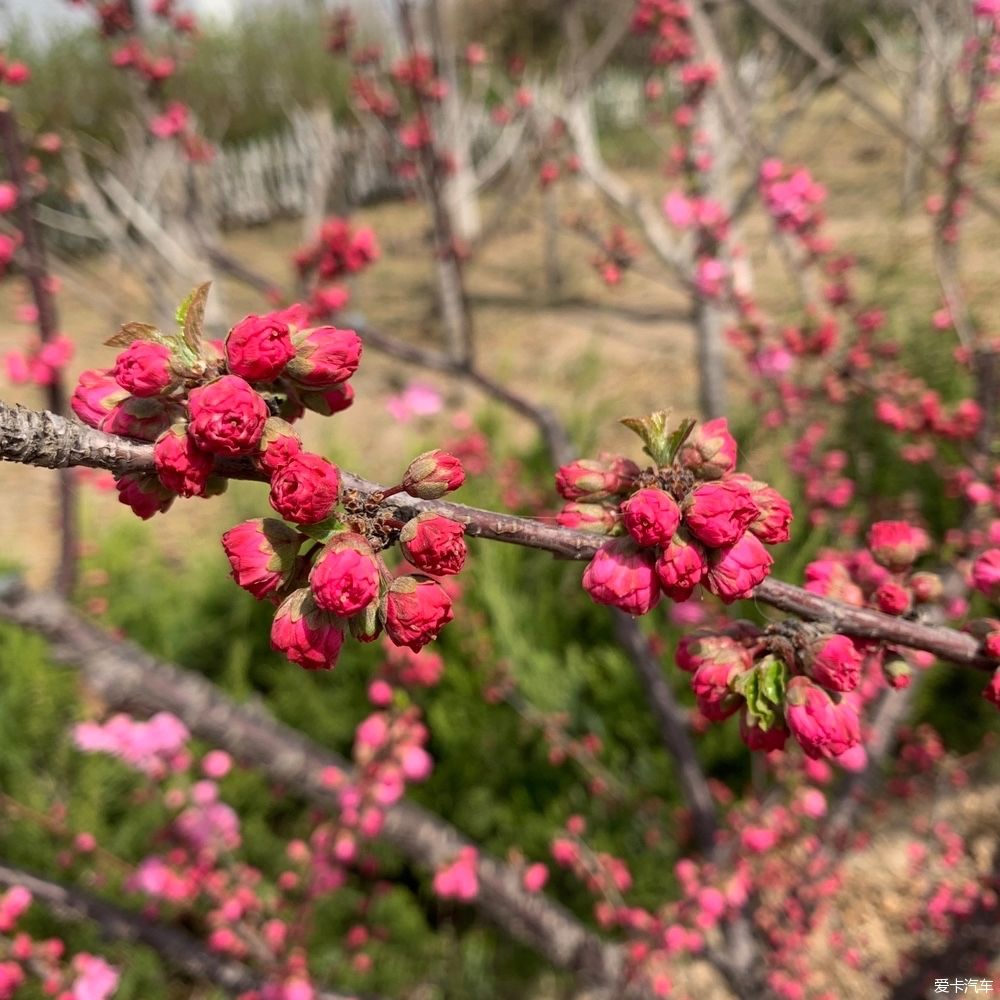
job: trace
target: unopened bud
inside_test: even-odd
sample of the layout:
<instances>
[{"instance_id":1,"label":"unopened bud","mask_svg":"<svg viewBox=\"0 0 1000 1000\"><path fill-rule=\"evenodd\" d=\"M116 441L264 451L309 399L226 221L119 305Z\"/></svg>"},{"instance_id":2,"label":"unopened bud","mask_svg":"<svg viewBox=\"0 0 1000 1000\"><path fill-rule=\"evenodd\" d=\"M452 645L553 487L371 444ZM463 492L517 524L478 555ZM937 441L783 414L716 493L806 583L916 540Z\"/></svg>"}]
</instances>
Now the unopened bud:
<instances>
[{"instance_id":1,"label":"unopened bud","mask_svg":"<svg viewBox=\"0 0 1000 1000\"><path fill-rule=\"evenodd\" d=\"M883 673L888 684L894 689L899 690L907 688L911 684L912 674L912 669L908 663L901 659L893 659L883 664Z\"/></svg>"},{"instance_id":2,"label":"unopened bud","mask_svg":"<svg viewBox=\"0 0 1000 1000\"><path fill-rule=\"evenodd\" d=\"M932 603L940 599L943 593L943 582L937 574L929 572L920 572L912 575L910 579L910 584L915 602L920 603Z\"/></svg>"},{"instance_id":3,"label":"unopened bud","mask_svg":"<svg viewBox=\"0 0 1000 1000\"><path fill-rule=\"evenodd\" d=\"M420 455L411 462L402 480L403 489L410 495L425 500L436 500L448 493L457 489L464 483L465 475L461 462L454 456L440 449L436 449Z\"/></svg>"}]
</instances>

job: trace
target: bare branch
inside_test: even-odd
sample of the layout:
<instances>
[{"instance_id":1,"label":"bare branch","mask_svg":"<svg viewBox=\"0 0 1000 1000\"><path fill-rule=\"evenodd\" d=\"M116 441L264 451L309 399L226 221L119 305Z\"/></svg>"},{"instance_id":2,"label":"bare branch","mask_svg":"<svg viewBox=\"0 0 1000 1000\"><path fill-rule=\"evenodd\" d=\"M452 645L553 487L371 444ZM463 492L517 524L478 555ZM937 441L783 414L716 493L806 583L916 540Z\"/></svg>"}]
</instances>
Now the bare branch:
<instances>
[{"instance_id":1,"label":"bare branch","mask_svg":"<svg viewBox=\"0 0 1000 1000\"><path fill-rule=\"evenodd\" d=\"M23 146L14 110L5 99L0 99L0 147L3 151L10 179L18 191L16 217L24 244L25 257L23 267L37 312L37 328L41 343L49 343L59 336L59 316L52 288L44 241L35 218L31 179L25 167ZM58 476L59 526L59 558L55 581L56 590L69 595L74 589L77 570L77 498L74 480L67 470ZM46 391L47 408L56 413L67 413L67 396L61 373L55 370Z\"/></svg>"},{"instance_id":2,"label":"bare branch","mask_svg":"<svg viewBox=\"0 0 1000 1000\"><path fill-rule=\"evenodd\" d=\"M29 594L11 581L0 587L0 617L45 636L55 659L80 669L89 685L113 708L147 715L166 710L182 719L194 735L226 751L273 782L332 814L338 810L336 794L323 782L324 770L333 767L350 775L352 768L347 761L272 718L263 708L239 705L205 679L152 657L134 644L115 639L87 621L56 595ZM517 940L537 951L555 966L577 973L585 980L604 985L617 984L623 968L623 954L582 927L568 911L545 896L524 891L517 870L480 851L477 869L480 891L476 903L484 914ZM469 842L446 821L405 800L389 808L380 838L414 862L431 871L451 861Z\"/></svg>"}]
</instances>

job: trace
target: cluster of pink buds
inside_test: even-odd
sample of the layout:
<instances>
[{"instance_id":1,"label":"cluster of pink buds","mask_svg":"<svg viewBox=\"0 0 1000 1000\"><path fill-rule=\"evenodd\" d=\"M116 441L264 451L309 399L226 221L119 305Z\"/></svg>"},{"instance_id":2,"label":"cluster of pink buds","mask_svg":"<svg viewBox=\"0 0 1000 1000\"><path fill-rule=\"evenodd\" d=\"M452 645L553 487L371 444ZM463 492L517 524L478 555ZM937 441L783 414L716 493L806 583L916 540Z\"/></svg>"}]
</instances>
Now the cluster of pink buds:
<instances>
[{"instance_id":1,"label":"cluster of pink buds","mask_svg":"<svg viewBox=\"0 0 1000 1000\"><path fill-rule=\"evenodd\" d=\"M679 429L669 434L665 412L623 422L643 438L654 465L645 469L620 455L577 461L559 469L556 481L559 492L568 502L557 518L561 525L615 537L602 546L584 572L583 584L592 599L635 615L649 613L665 592L673 601L685 602L700 584L727 603L746 598L768 574L773 561L765 546L789 540L790 504L772 487L735 472L737 447L724 418L710 421L696 429L693 421L683 422Z\"/></svg>"},{"instance_id":2,"label":"cluster of pink buds","mask_svg":"<svg viewBox=\"0 0 1000 1000\"><path fill-rule=\"evenodd\" d=\"M36 338L25 351L12 350L6 353L4 360L10 382L16 384L32 384L42 387L53 385L73 354L73 343L67 336L59 335L50 341L44 342Z\"/></svg>"},{"instance_id":3,"label":"cluster of pink buds","mask_svg":"<svg viewBox=\"0 0 1000 1000\"><path fill-rule=\"evenodd\" d=\"M373 230L367 227L353 228L349 220L332 216L324 221L315 240L296 251L293 260L303 280L311 282L313 289L309 308L312 319L324 318L346 307L350 297L346 288L333 283L343 278L360 272L379 259L380 250Z\"/></svg>"},{"instance_id":4,"label":"cluster of pink buds","mask_svg":"<svg viewBox=\"0 0 1000 1000\"><path fill-rule=\"evenodd\" d=\"M0 896L0 1000L11 1000L32 990L31 983L37 981L43 994L61 1000L107 1000L118 988L120 976L118 971L99 957L83 952L69 957L64 940L57 938L37 939L17 925L33 903L31 891L16 884Z\"/></svg>"},{"instance_id":5,"label":"cluster of pink buds","mask_svg":"<svg viewBox=\"0 0 1000 1000\"><path fill-rule=\"evenodd\" d=\"M740 735L749 749L767 752L782 749L790 733L810 758L842 758L842 765L853 768L861 739L856 691L861 680L864 652L852 639L819 625L785 621L761 631L748 622L736 622L724 632L698 632L680 639L675 657L678 667L692 675L691 683L700 713L712 722L720 722L740 712Z\"/></svg>"},{"instance_id":6,"label":"cluster of pink buds","mask_svg":"<svg viewBox=\"0 0 1000 1000\"><path fill-rule=\"evenodd\" d=\"M463 525L439 514L424 511L403 523L383 504L388 497L401 491L423 499L436 499L461 485L465 475L457 458L438 450L419 455L410 465L399 486L367 497L353 490L332 490L323 518L297 528L276 519L254 519L238 525L222 537L236 583L257 597L278 604L271 633L272 647L308 670L332 669L348 632L361 642L372 642L384 632L392 643L418 651L435 637L453 617L451 596L437 579L460 573L467 555ZM393 575L381 554L396 543L415 574ZM310 493L307 476L290 493ZM304 554L299 551L309 541L316 544Z\"/></svg>"},{"instance_id":7,"label":"cluster of pink buds","mask_svg":"<svg viewBox=\"0 0 1000 1000\"><path fill-rule=\"evenodd\" d=\"M178 312L181 330L172 336L145 324L129 323L108 344L125 347L111 369L84 371L70 403L80 420L109 433L154 442L155 473L130 473L117 478L120 499L144 519L168 508L176 497L210 496L224 489L225 482L214 474L218 459L250 460L271 479L271 506L284 518L302 524L312 524L326 519L337 502L339 471L322 457L305 452L290 425L308 409L327 415L347 408L354 396L347 382L359 365L362 343L353 330L305 326L305 310L299 306L262 316L248 316L231 329L224 343L203 341L202 325L207 286L200 287Z\"/></svg>"},{"instance_id":8,"label":"cluster of pink buds","mask_svg":"<svg viewBox=\"0 0 1000 1000\"><path fill-rule=\"evenodd\" d=\"M620 283L623 275L632 265L640 252L638 245L628 235L623 226L615 224L602 242L600 250L592 259L592 266L596 269L607 286L614 287Z\"/></svg>"}]
</instances>

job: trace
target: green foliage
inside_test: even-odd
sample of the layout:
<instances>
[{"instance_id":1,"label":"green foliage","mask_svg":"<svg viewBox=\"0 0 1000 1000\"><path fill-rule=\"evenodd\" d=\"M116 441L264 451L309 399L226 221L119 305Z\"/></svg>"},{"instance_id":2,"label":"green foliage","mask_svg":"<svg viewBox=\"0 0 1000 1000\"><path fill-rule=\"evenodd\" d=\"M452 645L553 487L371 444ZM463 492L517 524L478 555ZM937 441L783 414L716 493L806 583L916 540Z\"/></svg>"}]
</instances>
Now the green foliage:
<instances>
[{"instance_id":1,"label":"green foliage","mask_svg":"<svg viewBox=\"0 0 1000 1000\"><path fill-rule=\"evenodd\" d=\"M346 110L348 69L324 49L325 23L317 11L283 4L260 7L228 28L207 22L189 58L182 59L178 74L166 84L166 96L190 104L204 132L213 141L232 143L281 132L288 127L288 114L294 108L326 105L339 115ZM33 71L32 84L14 94L21 115L37 130L57 130L95 139L116 148L122 140L121 126L139 114L139 92L130 76L109 64L111 44L101 40L92 28L86 27L39 44L23 33L14 33L9 50L29 62ZM74 82L70 89L64 83L71 78Z\"/></svg>"}]
</instances>

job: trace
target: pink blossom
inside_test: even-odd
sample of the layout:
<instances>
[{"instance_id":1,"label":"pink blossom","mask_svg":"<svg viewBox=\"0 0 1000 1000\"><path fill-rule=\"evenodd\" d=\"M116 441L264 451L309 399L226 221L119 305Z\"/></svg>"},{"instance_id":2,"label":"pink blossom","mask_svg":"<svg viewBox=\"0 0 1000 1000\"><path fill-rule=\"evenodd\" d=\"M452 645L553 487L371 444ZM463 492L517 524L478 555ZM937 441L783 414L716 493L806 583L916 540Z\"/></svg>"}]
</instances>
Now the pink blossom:
<instances>
[{"instance_id":1,"label":"pink blossom","mask_svg":"<svg viewBox=\"0 0 1000 1000\"><path fill-rule=\"evenodd\" d=\"M1000 549L994 548L984 552L975 560L972 570L972 585L993 602L1000 600Z\"/></svg>"},{"instance_id":2,"label":"pink blossom","mask_svg":"<svg viewBox=\"0 0 1000 1000\"><path fill-rule=\"evenodd\" d=\"M530 893L536 893L541 891L548 879L549 874L547 866L541 863L534 863L525 870L522 876L522 883L526 891Z\"/></svg>"},{"instance_id":3,"label":"pink blossom","mask_svg":"<svg viewBox=\"0 0 1000 1000\"><path fill-rule=\"evenodd\" d=\"M433 886L435 893L443 898L453 898L465 901L471 901L478 895L479 889L477 870L478 853L475 847L463 847L454 861L437 871L433 880Z\"/></svg>"},{"instance_id":4,"label":"pink blossom","mask_svg":"<svg viewBox=\"0 0 1000 1000\"><path fill-rule=\"evenodd\" d=\"M686 229L694 224L696 217L694 202L679 191L672 191L663 200L663 212L672 225L680 229Z\"/></svg>"},{"instance_id":5,"label":"pink blossom","mask_svg":"<svg viewBox=\"0 0 1000 1000\"><path fill-rule=\"evenodd\" d=\"M232 768L232 759L229 754L221 750L213 750L206 754L201 763L202 771L205 776L214 780L218 780L226 776Z\"/></svg>"},{"instance_id":6,"label":"pink blossom","mask_svg":"<svg viewBox=\"0 0 1000 1000\"><path fill-rule=\"evenodd\" d=\"M402 392L387 399L385 408L398 423L407 423L415 418L433 415L441 411L443 404L442 396L433 386L419 382L412 382Z\"/></svg>"},{"instance_id":7,"label":"pink blossom","mask_svg":"<svg viewBox=\"0 0 1000 1000\"><path fill-rule=\"evenodd\" d=\"M186 727L177 717L161 711L144 723L122 713L113 716L103 725L91 722L78 723L74 728L73 736L76 747L85 752L103 752L119 758L137 769L154 777L163 777L186 748L190 735Z\"/></svg>"},{"instance_id":8,"label":"pink blossom","mask_svg":"<svg viewBox=\"0 0 1000 1000\"><path fill-rule=\"evenodd\" d=\"M105 1000L113 994L118 987L119 979L118 971L100 958L86 953L79 953L74 957L73 966L76 976L72 989L72 1000Z\"/></svg>"},{"instance_id":9,"label":"pink blossom","mask_svg":"<svg viewBox=\"0 0 1000 1000\"><path fill-rule=\"evenodd\" d=\"M29 890L21 886L14 885L0 898L0 933L10 934L19 919L32 903L32 896Z\"/></svg>"},{"instance_id":10,"label":"pink blossom","mask_svg":"<svg viewBox=\"0 0 1000 1000\"><path fill-rule=\"evenodd\" d=\"M698 261L695 279L696 288L701 295L711 299L719 298L722 294L727 273L726 265L722 261L712 258L703 258Z\"/></svg>"}]
</instances>

